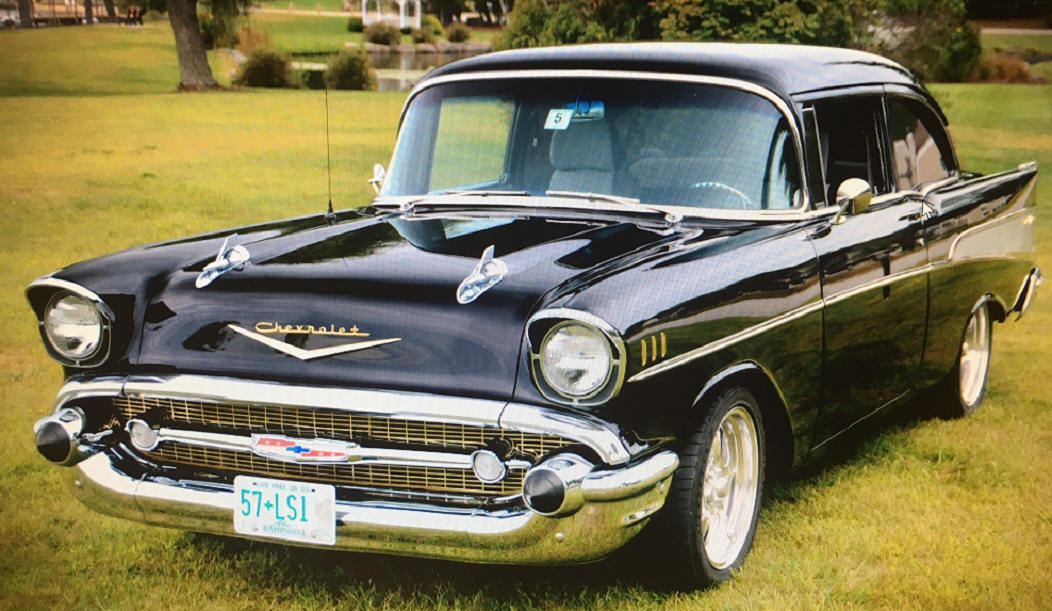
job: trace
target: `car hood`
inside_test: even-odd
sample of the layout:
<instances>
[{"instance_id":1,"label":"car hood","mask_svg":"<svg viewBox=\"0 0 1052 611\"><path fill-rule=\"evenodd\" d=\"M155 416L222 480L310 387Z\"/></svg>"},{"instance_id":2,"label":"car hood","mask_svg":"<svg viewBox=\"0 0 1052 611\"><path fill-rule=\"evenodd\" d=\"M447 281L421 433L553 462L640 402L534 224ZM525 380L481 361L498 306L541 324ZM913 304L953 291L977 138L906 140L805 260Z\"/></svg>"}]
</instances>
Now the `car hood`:
<instances>
[{"instance_id":1,"label":"car hood","mask_svg":"<svg viewBox=\"0 0 1052 611\"><path fill-rule=\"evenodd\" d=\"M140 328L128 350L128 367L142 372L191 372L348 386L412 390L492 398L510 398L521 358L524 324L534 311L649 253L674 236L616 220L583 221L512 214L469 220L436 213L407 219L394 214L351 214L329 224L321 217L201 237L141 249L124 258L139 258L138 265L155 268L153 278L141 281ZM507 270L502 280L471 302L463 304L457 301L457 287L475 269L489 245ZM201 289L194 283L228 238L248 251L252 260L242 269L226 272ZM103 262L91 269L111 267Z\"/></svg>"}]
</instances>

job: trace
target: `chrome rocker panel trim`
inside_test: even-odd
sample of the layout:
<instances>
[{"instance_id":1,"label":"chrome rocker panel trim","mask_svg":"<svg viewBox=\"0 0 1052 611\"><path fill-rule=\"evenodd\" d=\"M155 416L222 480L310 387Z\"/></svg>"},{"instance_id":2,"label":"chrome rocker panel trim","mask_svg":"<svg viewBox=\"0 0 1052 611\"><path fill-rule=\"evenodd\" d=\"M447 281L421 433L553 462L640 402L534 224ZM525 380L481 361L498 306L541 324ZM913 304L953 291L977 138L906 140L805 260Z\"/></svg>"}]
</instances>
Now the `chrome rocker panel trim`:
<instances>
[{"instance_id":1,"label":"chrome rocker panel trim","mask_svg":"<svg viewBox=\"0 0 1052 611\"><path fill-rule=\"evenodd\" d=\"M377 501L336 503L336 549L496 564L567 564L589 562L609 555L637 534L649 518L663 506L672 475L680 462L674 452L664 451L613 471L595 471L581 483L585 504L573 514L551 519L527 509L484 510ZM233 515L237 500L230 485L165 479L135 479L119 471L107 453L99 453L67 470L74 495L89 508L110 515L166 527L243 537L234 531ZM260 539L271 543L300 544L272 539Z\"/></svg>"}]
</instances>

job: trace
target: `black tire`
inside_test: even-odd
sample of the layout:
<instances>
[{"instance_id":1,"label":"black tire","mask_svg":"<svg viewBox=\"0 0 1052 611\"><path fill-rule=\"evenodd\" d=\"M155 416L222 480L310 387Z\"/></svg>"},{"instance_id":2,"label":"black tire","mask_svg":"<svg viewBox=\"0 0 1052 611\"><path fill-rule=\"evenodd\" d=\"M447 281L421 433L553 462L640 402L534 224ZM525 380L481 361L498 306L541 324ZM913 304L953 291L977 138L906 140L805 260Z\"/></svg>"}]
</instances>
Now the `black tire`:
<instances>
[{"instance_id":1,"label":"black tire","mask_svg":"<svg viewBox=\"0 0 1052 611\"><path fill-rule=\"evenodd\" d=\"M937 402L942 416L946 418L960 418L973 415L983 401L989 376L989 367L992 350L992 321L989 309L986 304L981 304L973 312L966 323L956 361L952 370L939 386Z\"/></svg>"},{"instance_id":2,"label":"black tire","mask_svg":"<svg viewBox=\"0 0 1052 611\"><path fill-rule=\"evenodd\" d=\"M687 589L705 588L729 579L735 570L741 567L753 543L764 483L766 460L764 427L758 402L750 391L741 387L729 387L704 405L704 418L680 452L680 465L675 474L667 502L666 532L679 585ZM720 470L720 463L729 477L714 478ZM731 453L735 455L732 467L727 469ZM728 542L724 545L720 535L727 535ZM722 521L715 518L719 513L727 517ZM731 435L741 441L736 447ZM719 460L711 468L710 460Z\"/></svg>"}]
</instances>

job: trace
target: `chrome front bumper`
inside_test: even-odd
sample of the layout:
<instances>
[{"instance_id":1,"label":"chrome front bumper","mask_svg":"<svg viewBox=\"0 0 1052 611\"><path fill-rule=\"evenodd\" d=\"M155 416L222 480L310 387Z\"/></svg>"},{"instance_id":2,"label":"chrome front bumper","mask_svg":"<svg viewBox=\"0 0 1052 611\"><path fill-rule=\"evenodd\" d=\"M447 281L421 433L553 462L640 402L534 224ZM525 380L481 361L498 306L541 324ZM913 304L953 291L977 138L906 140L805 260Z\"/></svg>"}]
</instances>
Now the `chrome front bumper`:
<instances>
[{"instance_id":1,"label":"chrome front bumper","mask_svg":"<svg viewBox=\"0 0 1052 611\"><path fill-rule=\"evenodd\" d=\"M663 506L679 458L672 451L665 451L611 470L593 471L580 482L584 504L570 515L546 517L526 508L493 510L455 508L413 503L336 501L336 545L338 549L497 564L549 564L589 562L610 554L636 535L650 517ZM161 479L135 479L120 471L107 453L103 451L66 470L76 497L90 508L108 515L174 528L242 537L233 528L234 494L231 485Z\"/></svg>"}]
</instances>

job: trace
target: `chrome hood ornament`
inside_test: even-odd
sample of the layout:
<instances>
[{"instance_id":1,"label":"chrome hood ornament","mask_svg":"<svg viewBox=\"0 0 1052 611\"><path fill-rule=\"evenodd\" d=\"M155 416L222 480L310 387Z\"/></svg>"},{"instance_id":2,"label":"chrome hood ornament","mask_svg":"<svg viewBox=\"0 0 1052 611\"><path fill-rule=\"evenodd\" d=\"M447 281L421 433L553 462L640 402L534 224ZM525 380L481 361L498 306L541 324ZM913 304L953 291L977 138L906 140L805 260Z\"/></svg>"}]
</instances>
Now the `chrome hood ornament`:
<instances>
[{"instance_id":1,"label":"chrome hood ornament","mask_svg":"<svg viewBox=\"0 0 1052 611\"><path fill-rule=\"evenodd\" d=\"M508 268L504 262L494 257L495 246L490 244L484 251L478 263L472 272L459 285L456 294L458 303L465 304L472 302L485 292L501 281L508 272Z\"/></svg>"},{"instance_id":2,"label":"chrome hood ornament","mask_svg":"<svg viewBox=\"0 0 1052 611\"><path fill-rule=\"evenodd\" d=\"M262 334L254 332L233 324L227 324L228 328L244 336L290 356L306 361L362 350L390 343L401 341L401 338L394 338L354 342L312 349L304 349ZM308 334L331 335L332 333L320 333L316 331L309 333L300 329L300 331L289 331L290 334L299 333ZM270 333L277 331L263 331Z\"/></svg>"},{"instance_id":3,"label":"chrome hood ornament","mask_svg":"<svg viewBox=\"0 0 1052 611\"><path fill-rule=\"evenodd\" d=\"M237 233L225 239L214 261L206 265L195 281L196 288L201 289L212 283L215 279L229 271L243 269L251 258L250 254L244 246L238 245L228 248L231 238L236 238Z\"/></svg>"}]
</instances>

